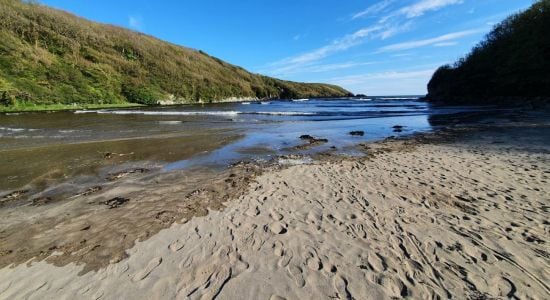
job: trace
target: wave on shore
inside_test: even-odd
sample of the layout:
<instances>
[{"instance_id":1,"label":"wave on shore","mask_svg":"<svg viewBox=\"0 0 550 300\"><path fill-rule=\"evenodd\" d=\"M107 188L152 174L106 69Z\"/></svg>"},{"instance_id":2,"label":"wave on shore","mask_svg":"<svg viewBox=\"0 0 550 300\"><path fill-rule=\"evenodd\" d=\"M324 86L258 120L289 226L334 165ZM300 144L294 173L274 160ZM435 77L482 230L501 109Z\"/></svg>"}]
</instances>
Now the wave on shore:
<instances>
[{"instance_id":1,"label":"wave on shore","mask_svg":"<svg viewBox=\"0 0 550 300\"><path fill-rule=\"evenodd\" d=\"M104 114L129 115L138 115L179 116L201 115L224 116L247 115L268 115L291 116L305 116L316 115L316 113L310 112L286 111L248 111L250 112L242 111L149 111L127 110L118 110L114 111L110 110L80 110L74 112L77 114L91 113Z\"/></svg>"}]
</instances>

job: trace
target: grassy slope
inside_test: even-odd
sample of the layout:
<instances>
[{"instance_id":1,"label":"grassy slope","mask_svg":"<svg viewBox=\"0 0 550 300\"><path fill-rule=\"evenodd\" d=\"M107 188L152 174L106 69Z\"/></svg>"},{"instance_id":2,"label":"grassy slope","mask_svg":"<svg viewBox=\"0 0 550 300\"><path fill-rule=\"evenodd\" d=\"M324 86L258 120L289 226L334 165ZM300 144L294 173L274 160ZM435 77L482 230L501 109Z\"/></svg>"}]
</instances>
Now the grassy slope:
<instances>
[{"instance_id":1,"label":"grassy slope","mask_svg":"<svg viewBox=\"0 0 550 300\"><path fill-rule=\"evenodd\" d=\"M222 61L203 52L171 44L143 34L118 27L91 22L62 11L35 4L30 4L15 0L0 0L0 102L10 106L16 103L51 104L101 104L134 103L151 104L161 100L170 100L180 103L199 102L213 102L232 97L256 98L287 98L344 96L350 93L338 86L323 84L309 84L290 82L250 73L241 68Z\"/></svg>"},{"instance_id":2,"label":"grassy slope","mask_svg":"<svg viewBox=\"0 0 550 300\"><path fill-rule=\"evenodd\" d=\"M550 0L541 0L534 3L532 7L521 13L513 15L495 27L480 44L475 47L472 52L452 66L443 66L436 71L428 85L428 99L448 103L471 103L475 104L498 103L509 103L520 104L526 102L542 102L550 99L550 28Z\"/></svg>"}]
</instances>

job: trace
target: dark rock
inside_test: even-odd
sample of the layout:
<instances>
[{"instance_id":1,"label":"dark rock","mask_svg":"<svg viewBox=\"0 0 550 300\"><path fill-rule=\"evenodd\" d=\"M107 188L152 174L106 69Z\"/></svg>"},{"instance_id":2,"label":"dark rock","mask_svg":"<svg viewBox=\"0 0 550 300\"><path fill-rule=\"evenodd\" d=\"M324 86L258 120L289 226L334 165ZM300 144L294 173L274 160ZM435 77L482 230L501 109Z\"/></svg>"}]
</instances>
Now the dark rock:
<instances>
[{"instance_id":1,"label":"dark rock","mask_svg":"<svg viewBox=\"0 0 550 300\"><path fill-rule=\"evenodd\" d=\"M122 178L131 174L138 173L144 173L148 171L147 169L141 168L137 168L129 170L128 170L111 174L106 178L111 181L116 180Z\"/></svg>"},{"instance_id":2,"label":"dark rock","mask_svg":"<svg viewBox=\"0 0 550 300\"><path fill-rule=\"evenodd\" d=\"M403 130L405 126L399 125L395 125L391 128L393 128L393 131L398 133L403 131Z\"/></svg>"},{"instance_id":3,"label":"dark rock","mask_svg":"<svg viewBox=\"0 0 550 300\"><path fill-rule=\"evenodd\" d=\"M0 207L1 207L8 204L8 203L12 203L21 202L22 199L26 199L25 195L30 191L26 190L17 190L19 191L14 191L5 195L0 197Z\"/></svg>"},{"instance_id":4,"label":"dark rock","mask_svg":"<svg viewBox=\"0 0 550 300\"><path fill-rule=\"evenodd\" d=\"M102 190L102 187L100 186L94 186L87 189L87 190L79 194L76 195L78 196L87 196L94 193L98 192Z\"/></svg>"},{"instance_id":5,"label":"dark rock","mask_svg":"<svg viewBox=\"0 0 550 300\"><path fill-rule=\"evenodd\" d=\"M120 197L116 197L102 202L101 203L110 207L108 208L111 209L119 207L129 201L129 199L127 198Z\"/></svg>"},{"instance_id":6,"label":"dark rock","mask_svg":"<svg viewBox=\"0 0 550 300\"><path fill-rule=\"evenodd\" d=\"M28 192L28 190L19 190L10 193L4 196L3 199L8 200L10 200L20 198L20 197Z\"/></svg>"},{"instance_id":7,"label":"dark rock","mask_svg":"<svg viewBox=\"0 0 550 300\"><path fill-rule=\"evenodd\" d=\"M310 148L315 146L319 146L321 144L327 143L328 141L328 139L322 138L317 138L310 135L303 135L299 137L301 138L300 139L309 141L308 142L308 143L294 147L294 149L301 150L309 149Z\"/></svg>"},{"instance_id":8,"label":"dark rock","mask_svg":"<svg viewBox=\"0 0 550 300\"><path fill-rule=\"evenodd\" d=\"M308 140L310 144L324 143L328 142L328 139L322 138L317 138L310 135L304 135L300 136L300 139L307 140Z\"/></svg>"},{"instance_id":9,"label":"dark rock","mask_svg":"<svg viewBox=\"0 0 550 300\"><path fill-rule=\"evenodd\" d=\"M352 131L348 133L351 135L354 136L364 136L365 132L363 131Z\"/></svg>"},{"instance_id":10,"label":"dark rock","mask_svg":"<svg viewBox=\"0 0 550 300\"><path fill-rule=\"evenodd\" d=\"M52 202L53 201L52 198L48 197L40 197L32 200L32 205L35 206L45 205Z\"/></svg>"}]
</instances>

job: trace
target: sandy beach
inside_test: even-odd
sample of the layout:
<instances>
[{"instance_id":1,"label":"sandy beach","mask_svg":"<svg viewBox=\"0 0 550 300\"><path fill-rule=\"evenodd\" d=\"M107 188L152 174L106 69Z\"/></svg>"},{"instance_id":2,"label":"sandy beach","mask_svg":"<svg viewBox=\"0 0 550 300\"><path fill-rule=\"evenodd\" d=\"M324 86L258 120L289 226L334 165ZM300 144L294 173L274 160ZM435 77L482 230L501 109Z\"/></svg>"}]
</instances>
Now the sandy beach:
<instances>
[{"instance_id":1,"label":"sandy beach","mask_svg":"<svg viewBox=\"0 0 550 300\"><path fill-rule=\"evenodd\" d=\"M27 255L0 269L0 299L334 299L438 298L475 299L503 298L522 299L549 299L550 293L549 222L550 131L547 124L522 123L503 126L489 125L479 128L466 128L396 140L392 139L363 146L368 155L361 158L324 157L310 164L268 167L261 171L245 166L246 172L226 176L241 178L237 183L221 180L220 194L201 195L211 201L200 214L190 214L163 229L146 237L129 234L134 239L126 252L106 251L107 259L92 259L78 251L57 247L38 259L29 259ZM183 184L175 184L182 178L174 178L156 191L157 203L164 198L181 199ZM70 227L75 233L98 217L92 214L92 218L67 221L41 234L55 236L56 228L66 231L66 238L70 240ZM114 217L129 218L125 205L107 210ZM147 225L135 231L146 232L152 224L142 221ZM141 209L154 207L128 203ZM100 244L102 235L96 231L94 235ZM41 238L34 236L28 244Z\"/></svg>"},{"instance_id":2,"label":"sandy beach","mask_svg":"<svg viewBox=\"0 0 550 300\"><path fill-rule=\"evenodd\" d=\"M244 300L393 299L550 300L550 4L550 0L480 1L467 0L279 1L106 1L0 0L0 300L31 299L211 299Z\"/></svg>"}]
</instances>

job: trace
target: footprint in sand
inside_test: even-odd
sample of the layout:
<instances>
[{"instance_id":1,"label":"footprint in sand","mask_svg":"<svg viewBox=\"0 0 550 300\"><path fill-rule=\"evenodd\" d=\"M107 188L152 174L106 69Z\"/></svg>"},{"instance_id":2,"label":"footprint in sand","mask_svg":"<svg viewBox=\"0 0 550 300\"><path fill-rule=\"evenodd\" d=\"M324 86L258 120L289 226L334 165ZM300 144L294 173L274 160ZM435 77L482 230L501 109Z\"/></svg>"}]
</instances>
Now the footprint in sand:
<instances>
[{"instance_id":1,"label":"footprint in sand","mask_svg":"<svg viewBox=\"0 0 550 300\"><path fill-rule=\"evenodd\" d=\"M323 265L319 258L315 257L311 257L307 259L306 264L310 270L315 271L322 269Z\"/></svg>"},{"instance_id":2,"label":"footprint in sand","mask_svg":"<svg viewBox=\"0 0 550 300\"><path fill-rule=\"evenodd\" d=\"M321 222L322 218L321 214L317 212L311 211L310 211L307 216L307 220L309 223L318 224Z\"/></svg>"},{"instance_id":3,"label":"footprint in sand","mask_svg":"<svg viewBox=\"0 0 550 300\"><path fill-rule=\"evenodd\" d=\"M344 299L349 300L353 299L352 295L350 293L347 288L347 284L348 284L347 280L339 275L338 276L334 276L333 281L333 286L336 291L338 299Z\"/></svg>"},{"instance_id":4,"label":"footprint in sand","mask_svg":"<svg viewBox=\"0 0 550 300\"><path fill-rule=\"evenodd\" d=\"M284 216L278 212L274 210L273 209L270 213L271 218L276 221L278 221L282 220Z\"/></svg>"},{"instance_id":5,"label":"footprint in sand","mask_svg":"<svg viewBox=\"0 0 550 300\"><path fill-rule=\"evenodd\" d=\"M144 269L134 275L132 280L135 282L145 279L148 275L162 263L162 258L160 257L155 257L150 261Z\"/></svg>"},{"instance_id":6,"label":"footprint in sand","mask_svg":"<svg viewBox=\"0 0 550 300\"><path fill-rule=\"evenodd\" d=\"M193 299L197 298L208 299L215 299L221 291L223 287L229 280L232 274L232 270L230 266L221 264L218 268L219 261L217 261L212 264L208 264L201 267L193 274L185 274L179 285L177 298L188 299L193 295Z\"/></svg>"},{"instance_id":7,"label":"footprint in sand","mask_svg":"<svg viewBox=\"0 0 550 300\"><path fill-rule=\"evenodd\" d=\"M372 255L368 255L367 260L372 269L377 272L382 272L386 270L386 265L384 259L382 258L377 254L370 254Z\"/></svg>"},{"instance_id":8,"label":"footprint in sand","mask_svg":"<svg viewBox=\"0 0 550 300\"><path fill-rule=\"evenodd\" d=\"M317 254L316 250L312 247L310 246L306 246L305 249L304 255L304 259L306 262L306 264L310 270L315 271L322 269L323 265Z\"/></svg>"},{"instance_id":9,"label":"footprint in sand","mask_svg":"<svg viewBox=\"0 0 550 300\"><path fill-rule=\"evenodd\" d=\"M507 278L501 277L497 277L492 280L492 283L490 287L490 291L492 295L503 297L514 298L514 295L516 291L516 288L512 281L511 281Z\"/></svg>"},{"instance_id":10,"label":"footprint in sand","mask_svg":"<svg viewBox=\"0 0 550 300\"><path fill-rule=\"evenodd\" d=\"M287 225L281 222L274 222L269 225L269 227L270 231L275 234L283 234L287 232L287 228L286 230Z\"/></svg>"},{"instance_id":11,"label":"footprint in sand","mask_svg":"<svg viewBox=\"0 0 550 300\"><path fill-rule=\"evenodd\" d=\"M282 256L278 263L278 266L281 268L288 266L290 262L293 257L293 253L291 250L287 250L283 248L282 247L282 252L283 252Z\"/></svg>"},{"instance_id":12,"label":"footprint in sand","mask_svg":"<svg viewBox=\"0 0 550 300\"><path fill-rule=\"evenodd\" d=\"M247 216L252 217L256 216L260 214L260 210L259 210L258 206L254 206L256 207L252 207L248 209L245 213Z\"/></svg>"},{"instance_id":13,"label":"footprint in sand","mask_svg":"<svg viewBox=\"0 0 550 300\"><path fill-rule=\"evenodd\" d=\"M176 240L169 245L169 249L174 252L176 252L183 248L185 246L184 242L179 240Z\"/></svg>"},{"instance_id":14,"label":"footprint in sand","mask_svg":"<svg viewBox=\"0 0 550 300\"><path fill-rule=\"evenodd\" d=\"M229 280L232 274L232 269L228 266L221 266L219 270L212 275L207 281L206 286L209 289L202 295L201 299L215 299L219 294L224 286Z\"/></svg>"},{"instance_id":15,"label":"footprint in sand","mask_svg":"<svg viewBox=\"0 0 550 300\"><path fill-rule=\"evenodd\" d=\"M379 284L385 288L388 293L394 297L403 297L407 296L407 288L403 282L398 278L390 275L386 276L382 276L379 282Z\"/></svg>"},{"instance_id":16,"label":"footprint in sand","mask_svg":"<svg viewBox=\"0 0 550 300\"><path fill-rule=\"evenodd\" d=\"M243 260L242 256L235 252L232 252L229 256L230 262L232 266L232 276L235 277L244 272L250 267L249 263Z\"/></svg>"},{"instance_id":17,"label":"footprint in sand","mask_svg":"<svg viewBox=\"0 0 550 300\"><path fill-rule=\"evenodd\" d=\"M365 239L367 238L367 234L363 224L350 224L352 225L348 225L348 234L354 238L358 238Z\"/></svg>"},{"instance_id":18,"label":"footprint in sand","mask_svg":"<svg viewBox=\"0 0 550 300\"><path fill-rule=\"evenodd\" d=\"M284 246L282 242L280 241L275 241L273 245L274 253L276 256L281 257L283 256L284 252Z\"/></svg>"},{"instance_id":19,"label":"footprint in sand","mask_svg":"<svg viewBox=\"0 0 550 300\"><path fill-rule=\"evenodd\" d=\"M289 274L294 280L297 286L300 287L300 288L305 286L305 281L303 275L303 273L302 268L293 263L288 265L287 270Z\"/></svg>"}]
</instances>

